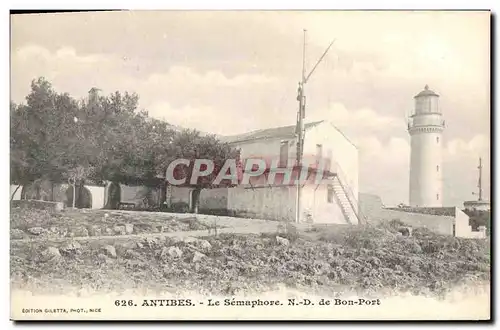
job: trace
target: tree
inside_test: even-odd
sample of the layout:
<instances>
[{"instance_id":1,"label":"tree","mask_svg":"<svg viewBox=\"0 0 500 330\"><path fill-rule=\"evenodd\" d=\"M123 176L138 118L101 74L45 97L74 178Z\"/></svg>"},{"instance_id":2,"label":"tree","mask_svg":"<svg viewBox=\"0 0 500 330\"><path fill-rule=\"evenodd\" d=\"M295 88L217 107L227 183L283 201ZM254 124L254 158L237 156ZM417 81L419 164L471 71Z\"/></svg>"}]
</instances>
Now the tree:
<instances>
[{"instance_id":1,"label":"tree","mask_svg":"<svg viewBox=\"0 0 500 330\"><path fill-rule=\"evenodd\" d=\"M42 77L32 81L30 94L26 97L26 104L16 105L11 103L11 182L27 185L37 179L44 178L54 181L65 181L70 177L70 173L79 167L94 168L98 165L99 147L97 122L94 117L85 116L85 108L67 94L59 94L54 91L50 83Z\"/></svg>"},{"instance_id":2,"label":"tree","mask_svg":"<svg viewBox=\"0 0 500 330\"><path fill-rule=\"evenodd\" d=\"M115 183L151 185L165 182L161 179L171 161L180 158L190 159L190 166L178 170L184 171L190 182L195 159L209 159L215 162L215 170L211 175L199 178L197 182L189 185L195 188L195 208L197 208L200 189L214 187L213 181L227 159L234 159L238 157L238 152L232 149L229 145L219 142L215 136L201 136L199 132L191 130L178 131L167 123L149 117L147 111L138 109L138 95L134 94L115 92L107 96L100 95L98 88L91 88L87 99L77 101L66 93L56 93L49 82L42 77L32 81L31 90L26 99L26 104L17 105L12 102L10 107L11 121L11 182L25 186L36 180L47 179L53 182L67 182L69 178L76 185L81 185L88 180L99 184L108 181ZM228 181L218 185L228 186Z\"/></svg>"},{"instance_id":3,"label":"tree","mask_svg":"<svg viewBox=\"0 0 500 330\"><path fill-rule=\"evenodd\" d=\"M75 166L77 167L71 169L67 171L68 178L68 182L72 187L72 194L73 192L72 201L72 207L75 208L77 197L78 199L77 193L77 188L79 188L78 190L81 191L85 181L87 178L92 176L92 173L96 170L92 167Z\"/></svg>"},{"instance_id":4,"label":"tree","mask_svg":"<svg viewBox=\"0 0 500 330\"><path fill-rule=\"evenodd\" d=\"M206 188L227 187L232 185L231 180L224 180L217 184L213 183L225 164L226 160L233 159L235 162L239 160L239 150L232 148L229 144L220 142L215 135L209 135L203 136L196 130L184 129L176 134L166 150L162 155L159 164L165 168L173 161L177 159L185 159L189 160L189 165L180 165L176 167L174 174L175 179L186 178L184 186L194 188L192 195L193 199L192 212L197 213L199 205L199 198L201 190ZM199 177L194 183L191 183L196 159L207 159L213 161L214 165L214 170L208 175ZM203 171L208 168L202 165L199 170Z\"/></svg>"},{"instance_id":5,"label":"tree","mask_svg":"<svg viewBox=\"0 0 500 330\"><path fill-rule=\"evenodd\" d=\"M81 115L87 122L91 122L92 131L87 131L87 139L92 140L92 145L97 146L93 153L96 157L93 162L98 170L94 171L103 179L126 184L143 184L152 183L159 172L157 168L157 159L159 154L164 153L173 137L174 132L167 123L147 117L148 113L143 110L138 110L138 95L134 94L115 92L108 96L96 96L97 89L93 88L90 92L89 101L82 106Z\"/></svg>"},{"instance_id":6,"label":"tree","mask_svg":"<svg viewBox=\"0 0 500 330\"><path fill-rule=\"evenodd\" d=\"M32 81L30 94L26 98L27 104L17 105L11 103L11 181L16 183L23 184L34 181L35 179L54 174L53 161L54 148L47 148L47 146L52 144L57 140L56 136L61 133L61 129L58 116L55 108L56 96L50 84L42 78Z\"/></svg>"}]
</instances>

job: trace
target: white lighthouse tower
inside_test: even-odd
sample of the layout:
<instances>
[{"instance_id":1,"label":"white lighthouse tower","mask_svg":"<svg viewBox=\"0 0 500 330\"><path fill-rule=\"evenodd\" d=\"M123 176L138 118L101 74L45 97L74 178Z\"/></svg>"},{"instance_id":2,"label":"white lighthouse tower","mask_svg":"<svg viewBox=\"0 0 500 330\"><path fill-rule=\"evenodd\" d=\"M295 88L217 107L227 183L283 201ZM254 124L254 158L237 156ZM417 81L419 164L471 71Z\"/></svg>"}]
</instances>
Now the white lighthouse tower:
<instances>
[{"instance_id":1,"label":"white lighthouse tower","mask_svg":"<svg viewBox=\"0 0 500 330\"><path fill-rule=\"evenodd\" d=\"M439 96L426 85L423 91L415 96L415 107L414 112L410 115L408 123L408 129L411 139L410 181L409 198L410 206L415 207L442 207L442 189L442 135L445 124L439 106Z\"/></svg>"}]
</instances>

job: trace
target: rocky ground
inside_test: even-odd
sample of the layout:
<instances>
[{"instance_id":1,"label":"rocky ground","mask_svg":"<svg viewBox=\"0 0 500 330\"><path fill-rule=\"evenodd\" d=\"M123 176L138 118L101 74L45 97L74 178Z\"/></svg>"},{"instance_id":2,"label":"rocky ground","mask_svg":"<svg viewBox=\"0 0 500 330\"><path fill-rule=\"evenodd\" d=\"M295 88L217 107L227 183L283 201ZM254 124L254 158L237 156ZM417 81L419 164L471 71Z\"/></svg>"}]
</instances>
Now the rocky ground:
<instances>
[{"instance_id":1,"label":"rocky ground","mask_svg":"<svg viewBox=\"0 0 500 330\"><path fill-rule=\"evenodd\" d=\"M62 293L75 292L118 292L133 289L146 289L161 292L197 292L201 294L240 294L267 291L283 286L308 292L334 295L346 292L407 292L423 295L442 295L455 286L467 283L490 283L490 241L463 239L437 235L417 228L411 237L400 236L396 223L391 225L353 227L347 226L301 230L291 227L253 234L223 233L194 237L159 236L154 238L146 236L122 239L118 236L94 240L74 240L69 238L61 242L45 240L31 242L11 240L11 281L14 288L21 288L38 292Z\"/></svg>"},{"instance_id":2,"label":"rocky ground","mask_svg":"<svg viewBox=\"0 0 500 330\"><path fill-rule=\"evenodd\" d=\"M103 210L74 210L68 209L57 212L53 212L23 208L11 208L11 239L46 238L80 237L95 236L107 236L171 232L201 230L209 230L213 226L192 216L179 218L167 213L157 213Z\"/></svg>"}]
</instances>

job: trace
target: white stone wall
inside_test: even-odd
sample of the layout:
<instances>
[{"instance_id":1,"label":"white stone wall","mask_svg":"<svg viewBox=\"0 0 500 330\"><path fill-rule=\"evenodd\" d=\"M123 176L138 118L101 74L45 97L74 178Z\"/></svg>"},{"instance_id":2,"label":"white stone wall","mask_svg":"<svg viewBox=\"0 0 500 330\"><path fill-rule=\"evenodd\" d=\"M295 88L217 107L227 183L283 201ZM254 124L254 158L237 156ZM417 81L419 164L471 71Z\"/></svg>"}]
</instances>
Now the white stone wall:
<instances>
[{"instance_id":1,"label":"white stone wall","mask_svg":"<svg viewBox=\"0 0 500 330\"><path fill-rule=\"evenodd\" d=\"M120 192L121 202L130 203L132 203L137 202L141 200L145 197L146 193L143 186L132 186L121 184L120 185Z\"/></svg>"},{"instance_id":2,"label":"white stone wall","mask_svg":"<svg viewBox=\"0 0 500 330\"><path fill-rule=\"evenodd\" d=\"M92 201L92 209L102 209L105 205L105 186L99 186L85 185L84 187L88 189L91 195ZM54 184L53 195L53 201L62 202L66 207L68 202L67 200L66 191L70 188L70 184Z\"/></svg>"},{"instance_id":3,"label":"white stone wall","mask_svg":"<svg viewBox=\"0 0 500 330\"><path fill-rule=\"evenodd\" d=\"M85 188L89 189L92 199L92 209L102 209L105 205L105 187L101 186L95 186L85 185Z\"/></svg>"},{"instance_id":4,"label":"white stone wall","mask_svg":"<svg viewBox=\"0 0 500 330\"><path fill-rule=\"evenodd\" d=\"M315 158L316 154L316 145L321 143L323 151L323 158L326 159L330 153L332 158L331 167L331 171L335 172L339 168L342 173L345 177L343 183L348 185L357 202L359 202L359 150L349 139L332 124L328 122L324 122L306 131L305 138L304 157Z\"/></svg>"},{"instance_id":5,"label":"white stone wall","mask_svg":"<svg viewBox=\"0 0 500 330\"><path fill-rule=\"evenodd\" d=\"M215 188L213 189L205 189L201 190L200 194L199 207L200 209L223 210L221 209L228 210L228 188Z\"/></svg>"},{"instance_id":6,"label":"white stone wall","mask_svg":"<svg viewBox=\"0 0 500 330\"><path fill-rule=\"evenodd\" d=\"M105 181L104 193L103 202L105 207L108 202L109 194L109 188L112 183L111 181Z\"/></svg>"},{"instance_id":7,"label":"white stone wall","mask_svg":"<svg viewBox=\"0 0 500 330\"><path fill-rule=\"evenodd\" d=\"M47 196L47 200L57 202L62 202L66 207L68 203L67 199L66 192L70 186L66 183L62 184L53 184L50 188L46 188L49 186L50 182L44 186L45 193ZM84 185L90 192L92 199L92 209L100 209L104 207L105 199L105 187L101 186L96 186ZM16 193L16 196L15 200L20 200L22 187L20 187ZM31 195L27 193L27 199L32 199ZM11 190L12 192L16 189L13 190L11 185ZM50 196L46 194L51 194Z\"/></svg>"},{"instance_id":8,"label":"white stone wall","mask_svg":"<svg viewBox=\"0 0 500 330\"><path fill-rule=\"evenodd\" d=\"M472 231L468 233L468 237L467 235L466 238L479 239L483 239L487 237L486 233L481 231Z\"/></svg>"},{"instance_id":9,"label":"white stone wall","mask_svg":"<svg viewBox=\"0 0 500 330\"><path fill-rule=\"evenodd\" d=\"M309 184L302 189L302 213L305 214L309 213L313 223L326 224L346 224L346 221L340 208L334 197L333 203L328 203L327 197L328 195L327 190L327 186L321 184L319 185Z\"/></svg>"},{"instance_id":10,"label":"white stone wall","mask_svg":"<svg viewBox=\"0 0 500 330\"><path fill-rule=\"evenodd\" d=\"M472 228L469 224L469 216L456 207L454 211L455 216L450 216L427 214L412 212L408 212L403 210L389 209L383 208L381 201L375 196L362 194L362 200L364 215L367 216L369 222L374 224L385 221L389 221L397 219L413 227L423 227L440 234L447 235L453 235L453 225L455 225L455 236L465 238L485 238L486 234L482 231L472 231Z\"/></svg>"},{"instance_id":11,"label":"white stone wall","mask_svg":"<svg viewBox=\"0 0 500 330\"><path fill-rule=\"evenodd\" d=\"M422 227L427 228L432 231L440 234L447 235L453 235L453 225L455 221L455 218L451 216L441 216L426 214L405 212L403 211L389 210L383 209L381 215L387 220L398 219L407 224L413 227Z\"/></svg>"},{"instance_id":12,"label":"white stone wall","mask_svg":"<svg viewBox=\"0 0 500 330\"><path fill-rule=\"evenodd\" d=\"M203 189L200 195L200 209L208 209L215 210L226 209L231 213L237 216L245 216L264 219L293 221L295 220L296 186L265 186L261 185L252 187L248 186L243 186L231 188ZM315 184L312 182L303 186L302 195L301 221L306 221L310 219L315 223L331 223L344 224L346 223L340 207L334 198L333 203L328 203L327 196L327 185ZM188 190L184 190L187 196Z\"/></svg>"},{"instance_id":13,"label":"white stone wall","mask_svg":"<svg viewBox=\"0 0 500 330\"><path fill-rule=\"evenodd\" d=\"M293 221L295 218L295 203L296 189L292 186L285 187L275 186L267 186L265 187L259 187L251 188L237 187L228 189L228 209L236 215L245 216L264 219L275 220Z\"/></svg>"},{"instance_id":14,"label":"white stone wall","mask_svg":"<svg viewBox=\"0 0 500 330\"><path fill-rule=\"evenodd\" d=\"M249 141L232 144L232 146L236 148L240 148L241 152L240 155L241 159L253 158L271 160L276 159L277 162L280 157L280 151L281 141L284 140L289 141L288 159L293 160L296 156L296 148L294 144L292 147L292 142L296 139L290 138L291 139L285 138L273 138L271 139L265 139L259 140Z\"/></svg>"},{"instance_id":15,"label":"white stone wall","mask_svg":"<svg viewBox=\"0 0 500 330\"><path fill-rule=\"evenodd\" d=\"M170 205L176 203L183 202L189 205L190 201L190 191L194 189L192 188L172 186L171 185L171 190Z\"/></svg>"},{"instance_id":16,"label":"white stone wall","mask_svg":"<svg viewBox=\"0 0 500 330\"><path fill-rule=\"evenodd\" d=\"M455 234L457 237L470 238L486 238L486 233L482 231L473 231L469 223L469 216L462 211L456 207L455 219L456 229Z\"/></svg>"},{"instance_id":17,"label":"white stone wall","mask_svg":"<svg viewBox=\"0 0 500 330\"><path fill-rule=\"evenodd\" d=\"M381 222L385 222L397 219L413 227L423 227L440 234L447 235L453 235L453 225L455 221L454 216L441 216L412 212L408 212L404 210L388 209L384 208L381 200L374 196L366 194L361 194L362 200L362 207L363 213L366 217L369 223L376 224Z\"/></svg>"},{"instance_id":18,"label":"white stone wall","mask_svg":"<svg viewBox=\"0 0 500 330\"><path fill-rule=\"evenodd\" d=\"M158 206L160 202L160 189L153 187L142 186L142 185L135 186L120 184L121 193L120 198L121 196L121 202L130 203L141 204L144 198L150 195L152 200L148 202L153 203Z\"/></svg>"}]
</instances>

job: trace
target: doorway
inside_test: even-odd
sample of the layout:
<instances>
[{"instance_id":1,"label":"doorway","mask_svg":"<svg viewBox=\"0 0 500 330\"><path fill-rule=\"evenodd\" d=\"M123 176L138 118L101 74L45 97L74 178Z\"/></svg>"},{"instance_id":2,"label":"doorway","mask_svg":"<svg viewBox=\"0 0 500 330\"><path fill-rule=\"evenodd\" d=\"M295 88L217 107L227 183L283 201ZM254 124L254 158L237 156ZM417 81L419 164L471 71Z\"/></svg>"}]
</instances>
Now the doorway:
<instances>
[{"instance_id":1,"label":"doorway","mask_svg":"<svg viewBox=\"0 0 500 330\"><path fill-rule=\"evenodd\" d=\"M92 208L92 195L89 189L82 185L76 185L76 193L75 208ZM73 192L74 186L69 186L66 192L66 206L71 208L73 205Z\"/></svg>"}]
</instances>

